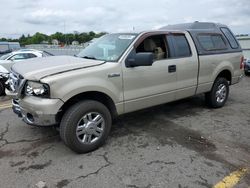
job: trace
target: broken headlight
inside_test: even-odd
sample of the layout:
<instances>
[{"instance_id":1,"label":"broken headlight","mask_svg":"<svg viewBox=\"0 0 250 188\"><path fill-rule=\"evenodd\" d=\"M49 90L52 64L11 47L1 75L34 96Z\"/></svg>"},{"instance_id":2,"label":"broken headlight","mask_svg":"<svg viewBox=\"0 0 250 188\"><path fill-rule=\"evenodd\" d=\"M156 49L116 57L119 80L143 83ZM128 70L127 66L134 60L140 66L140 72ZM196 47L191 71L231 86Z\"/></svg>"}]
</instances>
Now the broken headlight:
<instances>
[{"instance_id":1,"label":"broken headlight","mask_svg":"<svg viewBox=\"0 0 250 188\"><path fill-rule=\"evenodd\" d=\"M34 96L45 97L49 97L49 86L46 84L37 82L29 81L28 81L25 86L25 94L29 96Z\"/></svg>"},{"instance_id":2,"label":"broken headlight","mask_svg":"<svg viewBox=\"0 0 250 188\"><path fill-rule=\"evenodd\" d=\"M0 71L0 78L8 79L9 75L8 73L1 73Z\"/></svg>"}]
</instances>

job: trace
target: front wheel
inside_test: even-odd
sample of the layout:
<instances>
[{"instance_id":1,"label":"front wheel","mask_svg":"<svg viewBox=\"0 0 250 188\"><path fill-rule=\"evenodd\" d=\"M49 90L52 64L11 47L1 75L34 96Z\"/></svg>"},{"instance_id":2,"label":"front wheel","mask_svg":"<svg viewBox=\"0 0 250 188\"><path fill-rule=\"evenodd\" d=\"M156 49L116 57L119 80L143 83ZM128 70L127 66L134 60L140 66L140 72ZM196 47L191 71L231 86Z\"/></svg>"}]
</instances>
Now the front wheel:
<instances>
[{"instance_id":1,"label":"front wheel","mask_svg":"<svg viewBox=\"0 0 250 188\"><path fill-rule=\"evenodd\" d=\"M229 85L228 81L224 78L222 77L220 77L216 79L210 92L206 93L205 95L206 103L211 107L215 108L219 108L224 106L227 100L229 93Z\"/></svg>"},{"instance_id":2,"label":"front wheel","mask_svg":"<svg viewBox=\"0 0 250 188\"><path fill-rule=\"evenodd\" d=\"M74 151L78 153L84 153L92 151L104 144L107 138L110 131L112 122L111 117L110 111L108 110L106 106L99 102L95 101L88 100L76 104L69 108L64 115L61 122L60 129L60 135L65 144Z\"/></svg>"}]
</instances>

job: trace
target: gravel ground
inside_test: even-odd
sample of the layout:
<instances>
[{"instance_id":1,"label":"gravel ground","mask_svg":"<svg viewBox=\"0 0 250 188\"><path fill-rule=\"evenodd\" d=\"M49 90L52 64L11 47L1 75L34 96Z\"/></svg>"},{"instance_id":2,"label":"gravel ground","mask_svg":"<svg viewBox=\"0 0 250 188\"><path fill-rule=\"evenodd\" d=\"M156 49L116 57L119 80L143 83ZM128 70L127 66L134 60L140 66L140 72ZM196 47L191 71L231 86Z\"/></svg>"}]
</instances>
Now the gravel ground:
<instances>
[{"instance_id":1,"label":"gravel ground","mask_svg":"<svg viewBox=\"0 0 250 188\"><path fill-rule=\"evenodd\" d=\"M29 126L22 122L9 108L0 110L0 186L5 188L19 187L37 187L40 181L40 188L44 182L47 187L88 187L117 188L121 187L142 188L158 187L183 188L189 187L194 188L211 187L232 172L242 167L250 168L250 77L246 77L238 84L230 87L230 95L226 106L220 109L210 109L205 106L203 96L198 96L129 114L119 118L114 124L109 138L104 146L94 152L82 155L76 154L66 147L61 141L57 131L53 128L42 128ZM244 188L250 186L250 175L248 174L235 186ZM0 97L0 105L9 101L8 97Z\"/></svg>"}]
</instances>

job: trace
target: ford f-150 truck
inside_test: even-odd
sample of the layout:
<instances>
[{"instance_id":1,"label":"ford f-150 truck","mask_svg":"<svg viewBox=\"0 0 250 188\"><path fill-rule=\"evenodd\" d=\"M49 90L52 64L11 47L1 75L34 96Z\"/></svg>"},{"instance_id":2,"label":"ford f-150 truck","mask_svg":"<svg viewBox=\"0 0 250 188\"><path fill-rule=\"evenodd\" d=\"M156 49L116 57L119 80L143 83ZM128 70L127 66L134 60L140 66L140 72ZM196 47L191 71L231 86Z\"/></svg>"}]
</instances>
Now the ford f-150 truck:
<instances>
[{"instance_id":1,"label":"ford f-150 truck","mask_svg":"<svg viewBox=\"0 0 250 188\"><path fill-rule=\"evenodd\" d=\"M101 146L108 136L114 118L119 115L157 105L203 93L205 93L205 100L210 107L217 108L221 107L226 103L229 93L229 86L238 83L242 76L244 67L241 47L228 27L222 24L195 22L188 24L170 25L159 30L137 33L124 33L108 34L100 38L85 48L75 57L65 56L51 57L29 60L14 65L10 74L8 94L13 96L13 109L27 124L43 126L59 125L60 135L65 144L73 150L79 153L89 152Z\"/></svg>"}]
</instances>

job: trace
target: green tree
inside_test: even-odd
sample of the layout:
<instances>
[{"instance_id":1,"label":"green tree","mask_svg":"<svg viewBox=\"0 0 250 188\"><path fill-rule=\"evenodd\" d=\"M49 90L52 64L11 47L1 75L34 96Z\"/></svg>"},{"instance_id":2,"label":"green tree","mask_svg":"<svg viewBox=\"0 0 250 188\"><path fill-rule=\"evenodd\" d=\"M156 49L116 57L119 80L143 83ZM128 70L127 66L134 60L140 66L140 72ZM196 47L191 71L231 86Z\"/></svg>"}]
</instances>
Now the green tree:
<instances>
[{"instance_id":1,"label":"green tree","mask_svg":"<svg viewBox=\"0 0 250 188\"><path fill-rule=\"evenodd\" d=\"M70 44L74 41L78 41L80 43L85 43L93 39L94 38L98 38L108 33L104 32L96 33L93 31L89 31L91 32L84 32L80 33L76 32L72 33L64 34L60 32L57 32L53 34L48 36L48 35L38 32L36 33L32 36L28 34L26 37L23 33L20 38L16 39L4 38L0 38L0 41L6 41L15 42L19 42L22 46L32 44L41 44L41 42L46 41L48 41L51 45L51 43L53 39L57 39L60 43L66 44Z\"/></svg>"}]
</instances>

